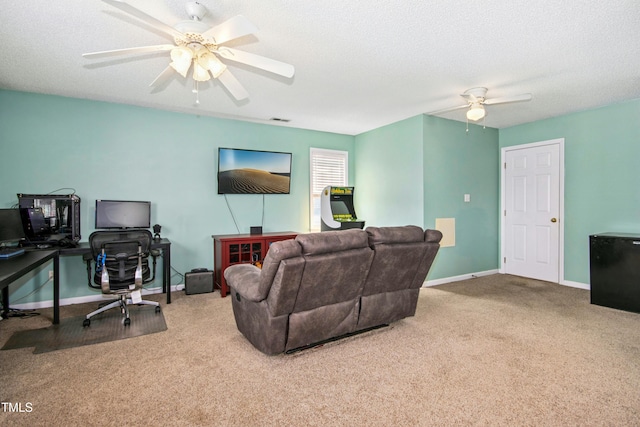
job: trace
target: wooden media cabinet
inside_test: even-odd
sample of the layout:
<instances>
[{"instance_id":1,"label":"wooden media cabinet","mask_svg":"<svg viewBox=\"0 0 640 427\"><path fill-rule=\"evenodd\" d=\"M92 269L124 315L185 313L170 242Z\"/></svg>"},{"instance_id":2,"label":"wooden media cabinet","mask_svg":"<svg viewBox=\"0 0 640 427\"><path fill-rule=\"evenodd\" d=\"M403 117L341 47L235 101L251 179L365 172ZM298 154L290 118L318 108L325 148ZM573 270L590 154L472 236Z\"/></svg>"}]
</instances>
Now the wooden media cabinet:
<instances>
[{"instance_id":1,"label":"wooden media cabinet","mask_svg":"<svg viewBox=\"0 0 640 427\"><path fill-rule=\"evenodd\" d=\"M214 247L214 259L215 287L220 289L221 297L225 297L228 293L229 289L223 274L226 268L235 264L248 263L261 265L266 255L271 244L278 241L292 239L296 237L298 233L292 232L271 232L273 233L251 234L213 235Z\"/></svg>"}]
</instances>

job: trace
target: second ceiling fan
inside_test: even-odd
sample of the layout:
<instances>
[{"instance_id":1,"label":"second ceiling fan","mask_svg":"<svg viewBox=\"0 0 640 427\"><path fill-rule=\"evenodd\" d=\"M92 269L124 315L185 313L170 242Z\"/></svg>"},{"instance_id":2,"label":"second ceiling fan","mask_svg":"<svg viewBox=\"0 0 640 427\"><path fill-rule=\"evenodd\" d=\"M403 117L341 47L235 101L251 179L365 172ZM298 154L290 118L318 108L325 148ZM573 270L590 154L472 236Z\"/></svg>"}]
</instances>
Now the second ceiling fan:
<instances>
[{"instance_id":1,"label":"second ceiling fan","mask_svg":"<svg viewBox=\"0 0 640 427\"><path fill-rule=\"evenodd\" d=\"M497 98L486 98L487 88L483 87L478 87L467 90L460 95L467 101L465 104L438 110L428 113L430 115L436 115L465 108L468 109L466 116L468 120L477 121L483 118L486 114L484 106L511 103L528 101L532 99L532 94L528 93L512 96Z\"/></svg>"}]
</instances>

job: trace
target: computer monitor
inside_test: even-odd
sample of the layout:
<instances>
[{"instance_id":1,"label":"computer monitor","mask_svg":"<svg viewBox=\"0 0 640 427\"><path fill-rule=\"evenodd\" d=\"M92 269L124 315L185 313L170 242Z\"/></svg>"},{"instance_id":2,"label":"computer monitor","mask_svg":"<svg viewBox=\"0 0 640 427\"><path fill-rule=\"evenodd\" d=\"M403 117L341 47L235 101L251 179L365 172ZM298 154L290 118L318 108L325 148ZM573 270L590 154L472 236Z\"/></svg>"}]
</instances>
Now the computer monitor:
<instances>
[{"instance_id":1,"label":"computer monitor","mask_svg":"<svg viewBox=\"0 0 640 427\"><path fill-rule=\"evenodd\" d=\"M8 246L19 242L25 238L25 234L23 228L22 221L19 209L0 209L0 246Z\"/></svg>"},{"instance_id":2,"label":"computer monitor","mask_svg":"<svg viewBox=\"0 0 640 427\"><path fill-rule=\"evenodd\" d=\"M98 200L97 200L96 199L95 220L95 229L109 229L150 228L150 220L151 202L147 201Z\"/></svg>"}]
</instances>

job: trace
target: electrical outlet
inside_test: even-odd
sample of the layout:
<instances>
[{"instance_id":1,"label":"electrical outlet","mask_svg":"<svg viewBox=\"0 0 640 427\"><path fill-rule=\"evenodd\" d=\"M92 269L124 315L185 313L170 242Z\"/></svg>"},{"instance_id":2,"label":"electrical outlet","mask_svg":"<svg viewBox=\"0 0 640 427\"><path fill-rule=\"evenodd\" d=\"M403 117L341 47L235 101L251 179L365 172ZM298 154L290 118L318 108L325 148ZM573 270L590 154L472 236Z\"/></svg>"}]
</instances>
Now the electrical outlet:
<instances>
[{"instance_id":1,"label":"electrical outlet","mask_svg":"<svg viewBox=\"0 0 640 427\"><path fill-rule=\"evenodd\" d=\"M53 279L54 272L52 271L54 270L49 270L48 274L49 280Z\"/></svg>"}]
</instances>

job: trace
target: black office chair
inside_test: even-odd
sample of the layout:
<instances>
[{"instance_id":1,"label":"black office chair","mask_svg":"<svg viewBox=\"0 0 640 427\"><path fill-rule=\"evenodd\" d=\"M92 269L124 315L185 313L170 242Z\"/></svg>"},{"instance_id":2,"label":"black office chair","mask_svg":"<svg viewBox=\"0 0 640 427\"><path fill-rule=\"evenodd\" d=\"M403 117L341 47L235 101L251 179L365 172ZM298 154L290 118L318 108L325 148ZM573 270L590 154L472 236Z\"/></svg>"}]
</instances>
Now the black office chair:
<instances>
[{"instance_id":1,"label":"black office chair","mask_svg":"<svg viewBox=\"0 0 640 427\"><path fill-rule=\"evenodd\" d=\"M124 326L131 325L127 304L142 304L155 306L155 312L160 313L160 306L158 302L142 300L140 294L141 287L155 278L155 255L153 265L153 275L151 275L148 259L151 253L152 234L147 230L120 230L116 231L94 231L89 238L89 242L91 249L91 258L86 257L88 276L90 287L101 290L103 294L117 295L118 299L86 315L83 326L90 326L91 318L96 315L112 308L120 307L124 317ZM94 265L93 284L91 280L91 263Z\"/></svg>"}]
</instances>

